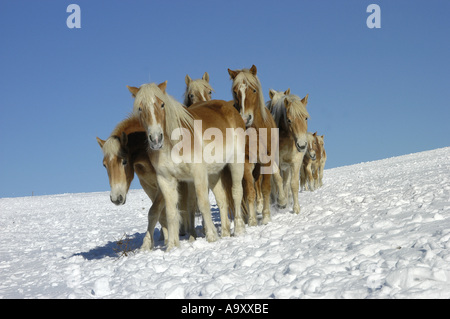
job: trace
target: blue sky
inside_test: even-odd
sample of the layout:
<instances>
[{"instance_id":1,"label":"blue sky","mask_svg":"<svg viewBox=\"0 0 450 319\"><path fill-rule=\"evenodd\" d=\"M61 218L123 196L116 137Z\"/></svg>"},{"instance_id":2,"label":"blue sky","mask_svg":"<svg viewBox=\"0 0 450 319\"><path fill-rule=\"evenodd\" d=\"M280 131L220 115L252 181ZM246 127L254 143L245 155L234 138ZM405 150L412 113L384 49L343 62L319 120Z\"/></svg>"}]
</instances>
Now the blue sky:
<instances>
[{"instance_id":1,"label":"blue sky","mask_svg":"<svg viewBox=\"0 0 450 319\"><path fill-rule=\"evenodd\" d=\"M198 79L207 70L217 99L231 100L231 85L227 68L238 69L256 64L267 101L269 88L280 90L291 88L291 92L302 97L309 93L308 109L310 113L309 130L324 134L328 157L327 168L335 167L450 146L450 80L449 1L386 0L256 1L239 0L223 1L145 1L53 0L27 1L1 0L0 5L0 146L0 197L6 197L101 191L109 190L107 175L102 165L102 154L95 137L107 138L116 124L131 112L133 101L126 87L168 80L168 92L181 102L185 87L184 78L186 74ZM81 7L81 29L69 29L66 24L67 6L73 2ZM368 29L366 7L373 2L381 7L381 29ZM136 180L132 188L140 188Z\"/></svg>"}]
</instances>

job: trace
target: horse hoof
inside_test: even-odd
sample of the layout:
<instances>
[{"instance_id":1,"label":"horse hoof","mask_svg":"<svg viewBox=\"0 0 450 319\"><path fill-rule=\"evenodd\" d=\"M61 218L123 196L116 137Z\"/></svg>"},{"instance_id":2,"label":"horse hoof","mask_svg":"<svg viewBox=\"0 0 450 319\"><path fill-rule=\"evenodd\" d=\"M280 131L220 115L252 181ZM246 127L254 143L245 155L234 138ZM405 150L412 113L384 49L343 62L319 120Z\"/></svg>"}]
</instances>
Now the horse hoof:
<instances>
[{"instance_id":1,"label":"horse hoof","mask_svg":"<svg viewBox=\"0 0 450 319\"><path fill-rule=\"evenodd\" d=\"M263 215L263 218L261 223L263 224L261 225L265 225L268 224L271 220L270 214L267 214Z\"/></svg>"},{"instance_id":2,"label":"horse hoof","mask_svg":"<svg viewBox=\"0 0 450 319\"><path fill-rule=\"evenodd\" d=\"M257 226L257 224L258 224L256 219L254 218L249 218L248 222L248 226Z\"/></svg>"},{"instance_id":3,"label":"horse hoof","mask_svg":"<svg viewBox=\"0 0 450 319\"><path fill-rule=\"evenodd\" d=\"M142 245L139 249L139 251L143 252L150 251L153 249L148 245Z\"/></svg>"},{"instance_id":4,"label":"horse hoof","mask_svg":"<svg viewBox=\"0 0 450 319\"><path fill-rule=\"evenodd\" d=\"M245 234L245 228L243 227L241 228L235 228L234 232L234 236L240 236Z\"/></svg>"},{"instance_id":5,"label":"horse hoof","mask_svg":"<svg viewBox=\"0 0 450 319\"><path fill-rule=\"evenodd\" d=\"M215 234L207 234L206 236L206 240L209 242L214 242L218 240L218 236Z\"/></svg>"},{"instance_id":6,"label":"horse hoof","mask_svg":"<svg viewBox=\"0 0 450 319\"><path fill-rule=\"evenodd\" d=\"M221 238L222 237L230 237L231 235L229 230L225 231L222 230Z\"/></svg>"}]
</instances>

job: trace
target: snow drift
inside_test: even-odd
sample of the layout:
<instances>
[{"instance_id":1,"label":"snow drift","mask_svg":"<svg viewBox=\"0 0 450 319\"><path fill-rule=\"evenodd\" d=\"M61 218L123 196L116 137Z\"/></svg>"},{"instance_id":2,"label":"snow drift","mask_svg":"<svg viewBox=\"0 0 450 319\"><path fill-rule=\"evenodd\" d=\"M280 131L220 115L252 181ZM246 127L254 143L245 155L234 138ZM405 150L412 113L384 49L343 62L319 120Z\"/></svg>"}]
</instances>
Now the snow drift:
<instances>
[{"instance_id":1,"label":"snow drift","mask_svg":"<svg viewBox=\"0 0 450 319\"><path fill-rule=\"evenodd\" d=\"M151 203L142 190L131 190L126 205L117 207L110 202L108 192L0 199L0 298L276 298L450 298L450 147L440 149L372 162L326 170L324 176L324 186L314 192L302 192L298 194L301 207L300 215L272 210L272 222L265 226L247 227L244 236L219 239L216 243L208 243L201 236L194 243L183 239L181 247L167 253L162 242L157 243L156 251L130 253L125 256L119 255L117 241L128 233L128 245L133 249L141 244L147 225L147 213ZM216 225L221 225L213 196L211 202ZM198 217L198 231L201 235L201 221Z\"/></svg>"}]
</instances>

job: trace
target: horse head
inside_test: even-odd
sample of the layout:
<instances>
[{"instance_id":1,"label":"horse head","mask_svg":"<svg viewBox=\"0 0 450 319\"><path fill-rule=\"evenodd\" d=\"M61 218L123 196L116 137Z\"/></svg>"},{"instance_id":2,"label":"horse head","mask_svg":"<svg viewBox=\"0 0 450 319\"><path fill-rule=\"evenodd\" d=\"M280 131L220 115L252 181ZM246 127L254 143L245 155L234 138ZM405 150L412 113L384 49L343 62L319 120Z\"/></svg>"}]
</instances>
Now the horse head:
<instances>
[{"instance_id":1,"label":"horse head","mask_svg":"<svg viewBox=\"0 0 450 319\"><path fill-rule=\"evenodd\" d=\"M206 71L201 79L192 80L187 74L185 78L186 90L184 96L184 106L188 107L198 102L205 101L210 101L212 95L213 89L209 83L209 75Z\"/></svg>"},{"instance_id":2,"label":"horse head","mask_svg":"<svg viewBox=\"0 0 450 319\"><path fill-rule=\"evenodd\" d=\"M261 116L265 120L266 114L264 110L265 106L260 82L257 76L256 77L257 71L255 64L250 69L234 70L228 69L228 73L233 81L232 87L232 91L235 107L239 112L245 123L246 127L250 127L254 122L256 116Z\"/></svg>"},{"instance_id":3,"label":"horse head","mask_svg":"<svg viewBox=\"0 0 450 319\"><path fill-rule=\"evenodd\" d=\"M305 152L307 148L307 133L308 119L309 115L306 109L308 98L308 94L301 100L295 95L288 95L284 100L284 105L286 109L286 120L289 132L295 143L296 148L300 152Z\"/></svg>"},{"instance_id":4,"label":"horse head","mask_svg":"<svg viewBox=\"0 0 450 319\"><path fill-rule=\"evenodd\" d=\"M110 198L113 203L117 205L121 205L125 204L128 191L134 176L134 169L130 162L130 155L127 146L127 135L123 132L121 136L111 136L105 141L97 137L97 140L104 154L103 161L103 166L106 168L111 189Z\"/></svg>"}]
</instances>

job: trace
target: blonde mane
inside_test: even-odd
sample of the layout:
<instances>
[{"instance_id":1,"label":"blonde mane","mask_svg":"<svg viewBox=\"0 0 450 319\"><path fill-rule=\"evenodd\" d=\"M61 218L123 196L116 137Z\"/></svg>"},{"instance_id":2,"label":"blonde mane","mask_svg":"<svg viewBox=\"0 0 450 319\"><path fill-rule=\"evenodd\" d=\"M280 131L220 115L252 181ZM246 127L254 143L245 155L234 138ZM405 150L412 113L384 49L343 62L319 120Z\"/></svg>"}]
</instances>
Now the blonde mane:
<instances>
[{"instance_id":1,"label":"blonde mane","mask_svg":"<svg viewBox=\"0 0 450 319\"><path fill-rule=\"evenodd\" d=\"M193 131L193 123L194 119L184 106L184 105L180 103L174 98L166 93L162 92L156 83L151 83L147 84L143 84L136 95L133 110L134 114L138 114L140 106L148 107L149 106L153 107L155 101L155 97L157 97L163 101L165 105L164 107L165 113L165 128L166 134L170 137L173 131L177 128L185 127L191 131Z\"/></svg>"},{"instance_id":2,"label":"blonde mane","mask_svg":"<svg viewBox=\"0 0 450 319\"><path fill-rule=\"evenodd\" d=\"M186 88L186 90L184 94L184 105L187 105L189 102L189 96L188 96L190 91L197 91L201 92L206 90L207 91L211 91L215 92L215 91L208 82L202 79L198 79L196 80L192 80Z\"/></svg>"},{"instance_id":3,"label":"blonde mane","mask_svg":"<svg viewBox=\"0 0 450 319\"><path fill-rule=\"evenodd\" d=\"M285 106L285 100L292 104L289 109L289 115L295 118L309 118L309 114L304 103L303 103L301 98L293 94L285 95L278 99L273 103L273 99L267 103L267 108L271 109L271 113L278 128L283 123L287 128L287 118L286 116L287 110Z\"/></svg>"},{"instance_id":4,"label":"blonde mane","mask_svg":"<svg viewBox=\"0 0 450 319\"><path fill-rule=\"evenodd\" d=\"M141 125L138 117L133 114L128 117L119 123L114 129L111 134L105 142L102 149L104 156L116 156L120 155L121 149L121 144L120 140L122 133L129 134L135 132L145 132L144 128Z\"/></svg>"},{"instance_id":5,"label":"blonde mane","mask_svg":"<svg viewBox=\"0 0 450 319\"><path fill-rule=\"evenodd\" d=\"M291 103L291 107L290 107L288 112L292 117L296 118L301 117L305 118L309 118L309 114L306 108L306 104L303 103L301 98L299 96L292 94L285 96L286 100Z\"/></svg>"},{"instance_id":6,"label":"blonde mane","mask_svg":"<svg viewBox=\"0 0 450 319\"><path fill-rule=\"evenodd\" d=\"M265 124L269 123L269 118L267 113L261 84L257 75L253 75L249 69L245 68L241 70L236 70L236 72L239 72L233 80L232 88L232 92L238 86L243 83L249 87L258 91L259 105L261 115Z\"/></svg>"},{"instance_id":7,"label":"blonde mane","mask_svg":"<svg viewBox=\"0 0 450 319\"><path fill-rule=\"evenodd\" d=\"M275 102L273 100L269 100L267 104L268 109L271 110L271 113L275 123L278 128L280 128L280 125L283 124L287 127L286 113L286 109L284 105L284 95L283 98L277 99L274 104L273 102Z\"/></svg>"}]
</instances>

